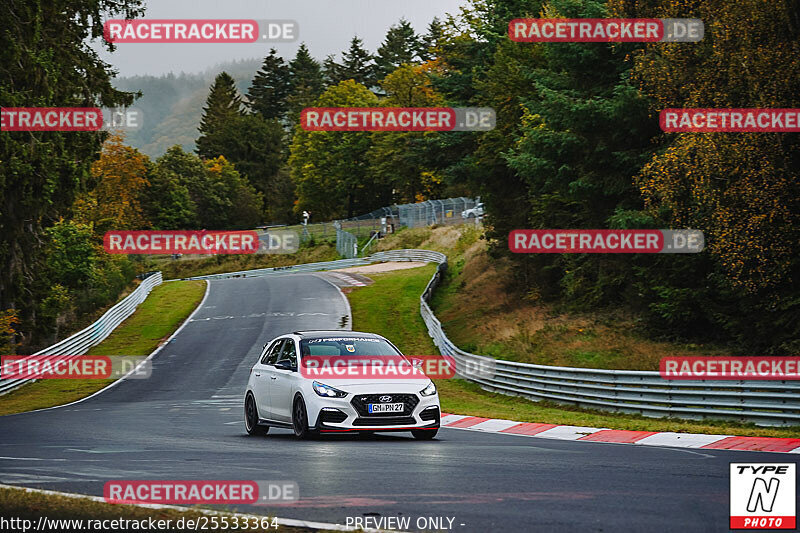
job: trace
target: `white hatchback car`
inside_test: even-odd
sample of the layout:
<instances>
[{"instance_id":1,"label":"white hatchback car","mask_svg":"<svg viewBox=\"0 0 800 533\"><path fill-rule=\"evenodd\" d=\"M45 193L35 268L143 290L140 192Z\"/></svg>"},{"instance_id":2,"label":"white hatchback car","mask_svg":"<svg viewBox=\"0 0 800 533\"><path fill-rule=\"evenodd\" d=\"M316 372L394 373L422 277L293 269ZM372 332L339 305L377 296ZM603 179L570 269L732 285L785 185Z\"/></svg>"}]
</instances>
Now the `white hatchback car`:
<instances>
[{"instance_id":1,"label":"white hatchback car","mask_svg":"<svg viewBox=\"0 0 800 533\"><path fill-rule=\"evenodd\" d=\"M379 335L341 330L337 331L304 331L280 336L266 344L250 373L244 400L246 431L252 435L263 435L272 427L293 429L296 436L305 438L322 433L410 431L416 439L433 439L440 426L440 403L434 383L420 372L414 377L368 379L360 378L314 379L307 367L317 358L330 358L337 363L360 357L394 360L401 359L404 364L415 366L391 342Z\"/></svg>"}]
</instances>

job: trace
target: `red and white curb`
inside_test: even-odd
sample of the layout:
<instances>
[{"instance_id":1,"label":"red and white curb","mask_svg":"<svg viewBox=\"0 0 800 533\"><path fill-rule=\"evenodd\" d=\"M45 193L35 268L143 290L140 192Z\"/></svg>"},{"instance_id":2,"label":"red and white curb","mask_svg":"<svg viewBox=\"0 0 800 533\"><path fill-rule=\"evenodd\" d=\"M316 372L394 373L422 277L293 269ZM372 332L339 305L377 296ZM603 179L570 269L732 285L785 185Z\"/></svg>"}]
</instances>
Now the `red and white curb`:
<instances>
[{"instance_id":1,"label":"red and white curb","mask_svg":"<svg viewBox=\"0 0 800 533\"><path fill-rule=\"evenodd\" d=\"M368 285L363 282L348 274L339 272L331 271L326 272L327 275L335 277L350 286L360 287Z\"/></svg>"},{"instance_id":2,"label":"red and white curb","mask_svg":"<svg viewBox=\"0 0 800 533\"><path fill-rule=\"evenodd\" d=\"M800 438L741 437L737 436L662 432L637 431L523 422L443 413L440 426L448 428L523 436L564 440L584 441L704 449L720 449L750 451L793 453L800 454Z\"/></svg>"}]
</instances>

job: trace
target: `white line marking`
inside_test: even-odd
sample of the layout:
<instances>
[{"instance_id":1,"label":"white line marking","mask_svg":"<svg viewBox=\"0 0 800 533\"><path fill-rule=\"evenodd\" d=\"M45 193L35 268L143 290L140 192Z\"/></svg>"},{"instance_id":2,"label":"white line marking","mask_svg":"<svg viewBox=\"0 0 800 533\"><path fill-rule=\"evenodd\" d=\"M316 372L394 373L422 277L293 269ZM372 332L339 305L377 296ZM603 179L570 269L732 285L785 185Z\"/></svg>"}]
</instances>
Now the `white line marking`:
<instances>
[{"instance_id":1,"label":"white line marking","mask_svg":"<svg viewBox=\"0 0 800 533\"><path fill-rule=\"evenodd\" d=\"M348 316L347 324L345 330L352 330L352 313L349 301L345 294L342 292L341 288L329 280L320 275L312 274L319 279L321 279L332 286L337 290L344 301L346 308L347 318Z\"/></svg>"},{"instance_id":2,"label":"white line marking","mask_svg":"<svg viewBox=\"0 0 800 533\"><path fill-rule=\"evenodd\" d=\"M67 459L55 458L50 459L44 458L15 457L1 456L0 455L0 459L7 460L30 461L67 461Z\"/></svg>"}]
</instances>

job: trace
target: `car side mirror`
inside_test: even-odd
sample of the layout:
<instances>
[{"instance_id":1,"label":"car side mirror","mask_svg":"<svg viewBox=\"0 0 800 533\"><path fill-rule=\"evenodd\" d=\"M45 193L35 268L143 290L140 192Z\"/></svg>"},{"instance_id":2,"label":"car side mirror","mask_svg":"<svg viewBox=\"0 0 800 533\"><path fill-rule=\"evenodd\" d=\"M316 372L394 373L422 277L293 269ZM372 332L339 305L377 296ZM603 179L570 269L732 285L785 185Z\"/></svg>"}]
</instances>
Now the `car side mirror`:
<instances>
[{"instance_id":1,"label":"car side mirror","mask_svg":"<svg viewBox=\"0 0 800 533\"><path fill-rule=\"evenodd\" d=\"M278 361L275 365L276 368L284 370L295 371L295 370L291 364L291 362L287 360Z\"/></svg>"}]
</instances>

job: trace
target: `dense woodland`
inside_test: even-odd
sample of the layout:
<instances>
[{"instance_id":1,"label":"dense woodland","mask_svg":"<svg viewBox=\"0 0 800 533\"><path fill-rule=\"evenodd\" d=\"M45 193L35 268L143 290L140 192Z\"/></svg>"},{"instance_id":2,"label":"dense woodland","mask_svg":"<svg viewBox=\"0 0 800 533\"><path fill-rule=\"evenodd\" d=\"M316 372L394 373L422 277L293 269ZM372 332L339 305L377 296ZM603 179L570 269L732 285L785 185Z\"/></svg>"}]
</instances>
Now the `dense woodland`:
<instances>
[{"instance_id":1,"label":"dense woodland","mask_svg":"<svg viewBox=\"0 0 800 533\"><path fill-rule=\"evenodd\" d=\"M720 342L745 355L797 354L800 343L799 135L768 133L662 134L657 112L668 107L800 107L800 7L797 0L470 0L462 10L418 32L403 19L390 28L379 49L370 52L355 35L346 51L319 61L305 44L289 59L269 49L260 65L241 62L208 78L188 75L116 81L85 41L102 35L102 18L141 15L138 0L35 1L0 7L0 106L130 106L139 90L145 115L170 117L151 130L131 133L129 139L101 133L0 133L0 311L3 354L16 349L14 342L40 344L54 338L65 318L113 301L137 269L130 260L104 254L99 244L107 229L224 229L296 221L303 210L311 210L318 221L357 215L385 205L457 195L481 196L486 204L486 233L492 255L513 261L508 288L521 296L561 302L576 310L624 307L640 316L644 332L656 337ZM497 128L489 133L309 133L296 126L301 109L311 106L441 106L489 106L497 111ZM507 232L519 228L698 228L706 234L707 250L697 255L509 254ZM514 43L506 37L509 19L524 17L697 17L705 21L705 39L698 44ZM200 124L190 139L184 124ZM130 145L148 146L146 154Z\"/></svg>"}]
</instances>

